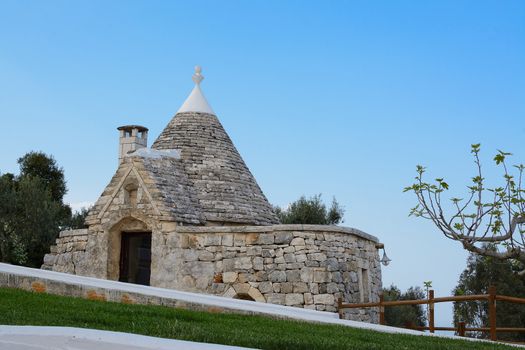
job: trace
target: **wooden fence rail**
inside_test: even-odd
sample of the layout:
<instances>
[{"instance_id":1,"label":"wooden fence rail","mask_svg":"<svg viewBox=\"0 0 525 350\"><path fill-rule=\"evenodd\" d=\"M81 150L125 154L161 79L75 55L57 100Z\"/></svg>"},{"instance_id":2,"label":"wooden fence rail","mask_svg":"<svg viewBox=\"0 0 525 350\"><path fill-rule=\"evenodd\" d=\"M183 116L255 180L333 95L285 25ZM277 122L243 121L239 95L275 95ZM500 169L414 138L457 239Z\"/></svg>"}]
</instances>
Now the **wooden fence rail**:
<instances>
[{"instance_id":1,"label":"wooden fence rail","mask_svg":"<svg viewBox=\"0 0 525 350\"><path fill-rule=\"evenodd\" d=\"M525 304L525 299L521 298L499 295L496 294L496 287L490 286L487 294L477 295L450 296L434 298L434 290L429 290L428 299L412 300L384 301L382 294L378 303L369 303L344 304L341 297L338 301L338 309L340 318L343 318L344 309L379 307L380 324L385 325L385 307L391 306L412 305L428 305L429 312L428 317L428 326L424 327L409 325L406 327L418 330L427 330L433 333L436 331L454 331L460 336L465 336L465 332L489 332L491 340L497 341L497 332L525 332L525 328L499 327L496 326L496 301ZM489 323L487 327L470 328L466 326L464 322L459 322L457 327L436 327L434 321L434 306L436 303L449 302L464 302L466 301L484 301L488 302Z\"/></svg>"}]
</instances>

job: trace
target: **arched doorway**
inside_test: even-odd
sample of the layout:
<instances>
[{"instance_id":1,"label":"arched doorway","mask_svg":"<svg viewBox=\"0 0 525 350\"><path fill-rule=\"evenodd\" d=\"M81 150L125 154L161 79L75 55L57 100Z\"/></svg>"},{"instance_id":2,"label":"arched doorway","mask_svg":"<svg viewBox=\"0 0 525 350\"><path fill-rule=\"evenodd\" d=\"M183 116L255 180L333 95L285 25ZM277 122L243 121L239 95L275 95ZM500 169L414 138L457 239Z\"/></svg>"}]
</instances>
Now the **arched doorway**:
<instances>
[{"instance_id":1,"label":"arched doorway","mask_svg":"<svg viewBox=\"0 0 525 350\"><path fill-rule=\"evenodd\" d=\"M121 247L119 273L119 281L144 285L150 285L151 265L151 232L122 232L121 237Z\"/></svg>"},{"instance_id":2,"label":"arched doorway","mask_svg":"<svg viewBox=\"0 0 525 350\"><path fill-rule=\"evenodd\" d=\"M146 285L150 285L151 267L151 253L152 237L151 228L144 222L133 217L128 217L121 220L110 228L108 239L108 279L131 283Z\"/></svg>"}]
</instances>

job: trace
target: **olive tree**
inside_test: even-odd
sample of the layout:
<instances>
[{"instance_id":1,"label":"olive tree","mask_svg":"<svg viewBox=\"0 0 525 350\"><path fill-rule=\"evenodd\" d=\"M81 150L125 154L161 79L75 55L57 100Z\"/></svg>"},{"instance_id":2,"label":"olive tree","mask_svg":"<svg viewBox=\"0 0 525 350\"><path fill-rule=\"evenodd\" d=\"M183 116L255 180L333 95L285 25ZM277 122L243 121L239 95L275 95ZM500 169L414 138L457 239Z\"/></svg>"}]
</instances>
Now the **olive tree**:
<instances>
[{"instance_id":1,"label":"olive tree","mask_svg":"<svg viewBox=\"0 0 525 350\"><path fill-rule=\"evenodd\" d=\"M299 199L292 203L285 210L275 205L273 209L282 224L308 224L331 225L336 225L343 222L343 219L345 210L337 201L334 196L330 208L328 208L321 198L321 194L320 194L307 198L303 195Z\"/></svg>"},{"instance_id":2,"label":"olive tree","mask_svg":"<svg viewBox=\"0 0 525 350\"><path fill-rule=\"evenodd\" d=\"M460 242L467 251L504 260L508 259L520 264L522 268L520 274L525 274L525 242L524 238L525 228L525 189L523 185L523 178L525 166L521 164L510 167L507 163L507 159L511 154L499 150L494 159L496 165L500 167L503 175L500 186L494 187L487 187L486 180L483 176L479 154L480 150L480 144L473 144L471 150L476 168L476 173L472 180L472 184L468 186L465 198L450 198L450 206L443 199L443 193L449 190L449 184L442 178L438 178L431 182L427 182L424 178L426 168L418 164L415 184L405 187L404 191L411 191L416 195L418 202L417 206L411 209L410 215L427 219L432 221L445 237Z\"/></svg>"}]
</instances>

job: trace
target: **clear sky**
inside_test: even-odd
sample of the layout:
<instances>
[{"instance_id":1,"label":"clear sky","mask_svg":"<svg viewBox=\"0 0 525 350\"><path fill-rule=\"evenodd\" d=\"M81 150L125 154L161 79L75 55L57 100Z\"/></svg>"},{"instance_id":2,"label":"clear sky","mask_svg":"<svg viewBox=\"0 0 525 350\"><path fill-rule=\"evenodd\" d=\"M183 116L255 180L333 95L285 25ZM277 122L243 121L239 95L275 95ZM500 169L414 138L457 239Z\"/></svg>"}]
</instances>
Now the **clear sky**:
<instances>
[{"instance_id":1,"label":"clear sky","mask_svg":"<svg viewBox=\"0 0 525 350\"><path fill-rule=\"evenodd\" d=\"M31 150L40 150L53 155L65 171L69 192L66 198L73 206L96 200L117 167L118 125L139 124L150 127L150 145L192 90L193 65L201 64L205 78L202 87L208 100L272 204L285 205L303 195L321 193L328 202L333 195L346 208L345 225L359 228L380 238L393 262L383 270L383 285L394 283L403 289L432 279L437 295L449 295L465 265L466 254L459 244L445 240L430 223L406 216L415 202L414 195L401 193L404 186L411 184L416 164L428 165L431 177L444 176L451 185L451 195L460 196L474 170L469 151L471 143L481 142L483 161L490 179L499 176L490 161L497 148L513 152L515 162L525 162L525 1L241 1L45 1L3 0L0 4L0 116L2 130L0 140L0 172L17 172L16 159ZM439 324L450 323L450 305L436 311Z\"/></svg>"}]
</instances>

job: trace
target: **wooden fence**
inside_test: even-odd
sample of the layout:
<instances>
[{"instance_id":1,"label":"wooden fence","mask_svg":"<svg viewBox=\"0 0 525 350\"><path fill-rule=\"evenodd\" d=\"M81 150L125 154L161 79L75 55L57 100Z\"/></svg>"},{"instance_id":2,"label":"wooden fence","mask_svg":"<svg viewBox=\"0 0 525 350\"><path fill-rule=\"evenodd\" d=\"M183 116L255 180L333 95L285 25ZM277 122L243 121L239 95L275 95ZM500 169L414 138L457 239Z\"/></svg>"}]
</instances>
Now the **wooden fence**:
<instances>
[{"instance_id":1,"label":"wooden fence","mask_svg":"<svg viewBox=\"0 0 525 350\"><path fill-rule=\"evenodd\" d=\"M460 336L465 336L465 332L489 332L491 340L497 341L497 332L525 332L525 328L499 327L496 326L496 302L499 301L522 304L525 304L525 299L521 298L505 296L496 294L496 288L492 286L488 289L488 294L452 296L434 298L434 290L429 290L428 299L412 300L384 301L381 294L379 302L373 303L343 304L341 297L338 301L339 318L343 318L344 309L360 308L379 307L380 324L385 326L385 307L391 306L412 305L420 305L424 304L428 305L428 326L424 327L410 326L406 327L424 331L427 330L433 333L436 331L454 331ZM436 327L434 321L434 306L436 303L451 302L464 302L467 301L488 301L489 323L488 327L471 328L466 326L464 322L459 322L457 327Z\"/></svg>"}]
</instances>

